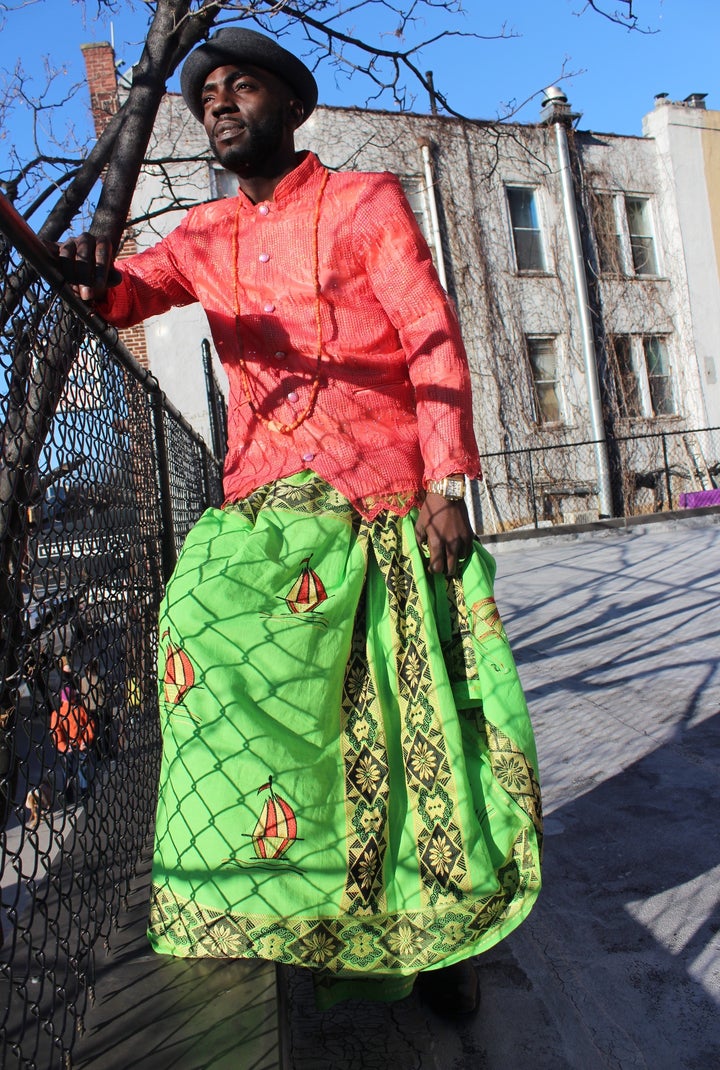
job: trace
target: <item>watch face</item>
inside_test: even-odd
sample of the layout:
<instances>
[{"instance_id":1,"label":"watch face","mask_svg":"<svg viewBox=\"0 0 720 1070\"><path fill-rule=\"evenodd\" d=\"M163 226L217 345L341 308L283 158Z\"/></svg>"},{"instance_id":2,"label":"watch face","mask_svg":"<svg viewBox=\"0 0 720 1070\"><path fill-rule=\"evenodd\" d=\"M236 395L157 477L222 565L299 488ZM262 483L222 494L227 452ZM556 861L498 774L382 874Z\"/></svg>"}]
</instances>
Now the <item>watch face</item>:
<instances>
[{"instance_id":1,"label":"watch face","mask_svg":"<svg viewBox=\"0 0 720 1070\"><path fill-rule=\"evenodd\" d=\"M465 482L464 478L446 477L440 480L428 480L428 489L433 492L441 495L451 500L464 499L465 495Z\"/></svg>"}]
</instances>

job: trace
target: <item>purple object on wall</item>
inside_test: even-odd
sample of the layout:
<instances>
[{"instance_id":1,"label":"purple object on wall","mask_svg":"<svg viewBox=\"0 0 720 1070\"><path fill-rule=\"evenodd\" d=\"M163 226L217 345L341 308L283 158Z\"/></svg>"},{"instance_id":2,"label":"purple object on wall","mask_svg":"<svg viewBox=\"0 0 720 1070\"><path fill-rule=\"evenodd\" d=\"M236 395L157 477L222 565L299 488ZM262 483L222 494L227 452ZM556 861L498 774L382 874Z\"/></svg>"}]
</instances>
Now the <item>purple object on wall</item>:
<instances>
[{"instance_id":1,"label":"purple object on wall","mask_svg":"<svg viewBox=\"0 0 720 1070\"><path fill-rule=\"evenodd\" d=\"M701 491L682 493L679 496L679 504L681 508L699 508L709 506L720 506L720 489L712 489Z\"/></svg>"}]
</instances>

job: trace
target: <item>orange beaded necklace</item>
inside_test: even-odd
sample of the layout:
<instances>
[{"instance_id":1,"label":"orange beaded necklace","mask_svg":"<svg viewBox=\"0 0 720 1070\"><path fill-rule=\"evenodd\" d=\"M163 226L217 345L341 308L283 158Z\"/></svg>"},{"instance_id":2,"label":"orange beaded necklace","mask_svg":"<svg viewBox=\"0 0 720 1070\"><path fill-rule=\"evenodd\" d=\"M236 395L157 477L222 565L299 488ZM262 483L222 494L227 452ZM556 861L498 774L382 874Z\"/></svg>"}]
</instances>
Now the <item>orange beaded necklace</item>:
<instances>
[{"instance_id":1,"label":"orange beaded necklace","mask_svg":"<svg viewBox=\"0 0 720 1070\"><path fill-rule=\"evenodd\" d=\"M321 203L330 174L326 168L321 181L316 199L313 222L312 266L314 282L317 353L316 373L311 386L308 405L292 424L283 424L273 419L269 419L260 412L253 398L246 364L243 353L243 342L239 327L240 315L240 282L238 266L241 207L239 198L235 219L232 248L234 268L234 309L243 387L246 398L255 417L271 429L283 434L289 434L299 427L311 414L316 402L320 386L320 369L323 353L321 306L321 289L319 275L319 243L318 234Z\"/></svg>"}]
</instances>

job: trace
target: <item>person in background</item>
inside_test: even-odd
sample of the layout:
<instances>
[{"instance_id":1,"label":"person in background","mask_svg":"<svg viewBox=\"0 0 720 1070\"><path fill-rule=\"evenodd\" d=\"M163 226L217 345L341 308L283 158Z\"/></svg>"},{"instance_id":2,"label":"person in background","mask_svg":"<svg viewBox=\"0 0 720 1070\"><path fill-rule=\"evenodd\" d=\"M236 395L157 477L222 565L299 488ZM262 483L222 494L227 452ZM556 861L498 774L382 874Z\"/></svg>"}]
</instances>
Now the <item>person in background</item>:
<instances>
[{"instance_id":1,"label":"person in background","mask_svg":"<svg viewBox=\"0 0 720 1070\"><path fill-rule=\"evenodd\" d=\"M68 661L64 659L61 665L61 684L58 707L50 713L50 732L57 753L63 768L63 793L67 802L78 801L87 795L92 771L92 749L96 736L96 725L84 705L77 680Z\"/></svg>"}]
</instances>

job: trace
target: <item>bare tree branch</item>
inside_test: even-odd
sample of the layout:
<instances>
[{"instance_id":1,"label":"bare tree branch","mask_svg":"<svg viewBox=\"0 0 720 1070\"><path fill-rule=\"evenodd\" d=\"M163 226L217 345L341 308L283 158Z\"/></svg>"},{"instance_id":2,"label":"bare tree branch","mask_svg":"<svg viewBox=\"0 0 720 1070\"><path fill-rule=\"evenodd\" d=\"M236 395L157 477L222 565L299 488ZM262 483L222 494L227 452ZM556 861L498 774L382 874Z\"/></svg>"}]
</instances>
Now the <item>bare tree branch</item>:
<instances>
[{"instance_id":1,"label":"bare tree branch","mask_svg":"<svg viewBox=\"0 0 720 1070\"><path fill-rule=\"evenodd\" d=\"M638 17L634 11L634 0L615 0L622 5L622 10L612 9L602 0L586 0L585 6L578 14L583 15L588 9L593 11L611 22L642 34L653 34L658 31L647 27L640 27Z\"/></svg>"}]
</instances>

